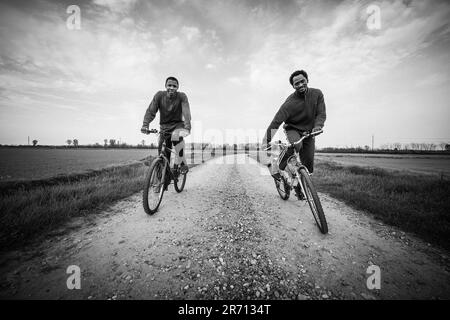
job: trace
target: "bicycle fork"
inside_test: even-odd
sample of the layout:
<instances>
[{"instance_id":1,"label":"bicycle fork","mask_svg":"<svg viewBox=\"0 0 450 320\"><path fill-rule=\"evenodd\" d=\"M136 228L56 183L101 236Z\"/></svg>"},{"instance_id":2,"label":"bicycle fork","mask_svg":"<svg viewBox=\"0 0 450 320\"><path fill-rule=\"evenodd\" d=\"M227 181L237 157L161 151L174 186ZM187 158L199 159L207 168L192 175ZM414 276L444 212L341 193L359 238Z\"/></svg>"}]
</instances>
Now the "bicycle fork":
<instances>
[{"instance_id":1,"label":"bicycle fork","mask_svg":"<svg viewBox=\"0 0 450 320\"><path fill-rule=\"evenodd\" d=\"M295 172L295 178L297 179L297 183L300 185L301 191L303 194L305 200L308 200L308 196L305 190L305 188L303 184L303 182L301 178L300 169L303 167L299 167ZM307 172L309 171L305 168L305 169Z\"/></svg>"}]
</instances>

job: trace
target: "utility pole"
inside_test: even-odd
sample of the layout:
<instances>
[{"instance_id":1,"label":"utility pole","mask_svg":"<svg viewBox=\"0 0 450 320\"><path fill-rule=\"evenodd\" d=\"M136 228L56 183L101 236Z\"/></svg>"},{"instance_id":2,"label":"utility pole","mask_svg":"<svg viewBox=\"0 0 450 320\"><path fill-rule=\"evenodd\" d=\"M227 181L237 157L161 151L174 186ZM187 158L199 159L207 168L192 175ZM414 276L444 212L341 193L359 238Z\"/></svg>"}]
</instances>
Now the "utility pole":
<instances>
[{"instance_id":1,"label":"utility pole","mask_svg":"<svg viewBox=\"0 0 450 320\"><path fill-rule=\"evenodd\" d=\"M28 135L28 147L30 143L30 137Z\"/></svg>"},{"instance_id":2,"label":"utility pole","mask_svg":"<svg viewBox=\"0 0 450 320\"><path fill-rule=\"evenodd\" d=\"M374 134L372 134L372 152L374 149Z\"/></svg>"}]
</instances>

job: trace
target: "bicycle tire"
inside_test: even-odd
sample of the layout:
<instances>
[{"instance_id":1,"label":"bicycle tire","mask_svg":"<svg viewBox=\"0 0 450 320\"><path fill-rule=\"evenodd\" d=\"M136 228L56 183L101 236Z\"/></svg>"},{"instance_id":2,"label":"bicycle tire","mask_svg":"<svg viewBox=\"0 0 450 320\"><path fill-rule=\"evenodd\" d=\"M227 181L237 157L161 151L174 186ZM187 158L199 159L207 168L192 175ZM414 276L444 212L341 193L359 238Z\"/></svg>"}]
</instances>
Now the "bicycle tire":
<instances>
[{"instance_id":1,"label":"bicycle tire","mask_svg":"<svg viewBox=\"0 0 450 320\"><path fill-rule=\"evenodd\" d=\"M143 205L144 209L147 214L152 215L157 211L160 205L165 190L164 185L164 181L165 175L162 171L163 171L164 163L162 159L156 158L151 164L146 176L145 181L143 193ZM161 171L161 180L159 184L158 200L155 205L151 207L149 204L149 192L155 191L151 187L158 187L153 185L152 178L159 174L157 170Z\"/></svg>"},{"instance_id":2,"label":"bicycle tire","mask_svg":"<svg viewBox=\"0 0 450 320\"><path fill-rule=\"evenodd\" d=\"M290 188L289 188L285 179L282 175L281 177L281 181L278 181L278 180L274 178L275 185L278 193L281 198L282 199L287 201L290 195ZM283 184L283 189L285 190L281 190L280 185Z\"/></svg>"},{"instance_id":3,"label":"bicycle tire","mask_svg":"<svg viewBox=\"0 0 450 320\"><path fill-rule=\"evenodd\" d=\"M319 198L314 186L308 173L306 169L300 168L298 172L301 179L303 183L302 183L305 190L306 195L306 199L309 205L312 212L317 225L322 234L328 234L328 227L324 212Z\"/></svg>"},{"instance_id":4,"label":"bicycle tire","mask_svg":"<svg viewBox=\"0 0 450 320\"><path fill-rule=\"evenodd\" d=\"M177 178L175 179L174 180L174 187L176 191L176 192L181 193L183 190L186 182L187 174L188 173L182 174L179 173ZM181 179L181 184L180 182Z\"/></svg>"}]
</instances>

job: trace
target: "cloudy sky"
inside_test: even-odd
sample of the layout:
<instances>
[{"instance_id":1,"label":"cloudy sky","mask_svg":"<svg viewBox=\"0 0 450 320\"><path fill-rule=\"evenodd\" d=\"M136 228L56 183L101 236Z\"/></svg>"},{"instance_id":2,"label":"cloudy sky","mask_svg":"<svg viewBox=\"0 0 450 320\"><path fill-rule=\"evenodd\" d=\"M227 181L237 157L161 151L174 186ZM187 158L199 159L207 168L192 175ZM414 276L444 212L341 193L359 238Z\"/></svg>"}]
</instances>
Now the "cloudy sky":
<instances>
[{"instance_id":1,"label":"cloudy sky","mask_svg":"<svg viewBox=\"0 0 450 320\"><path fill-rule=\"evenodd\" d=\"M326 132L317 140L318 147L370 145L371 137L375 133L375 146L390 142L450 142L449 110L450 50L450 4L446 1L270 1L134 0L42 1L0 1L0 144L26 144L28 135L42 144L64 144L66 140L76 138L83 144L99 142L111 137L134 145L145 138L148 143L153 140L139 133L145 111L156 90L164 90L164 79L172 74L180 79L180 88L189 98L194 128L189 141L211 140L218 142L222 139L232 142L257 141L259 132L264 131L282 103L293 90L288 83L289 74L297 69L305 69L309 74L311 87L320 88L324 94L327 110ZM76 5L80 8L81 30L67 28L68 5ZM380 7L380 29L369 28L367 21L376 17L367 11L371 4ZM158 118L150 126L158 128Z\"/></svg>"}]
</instances>

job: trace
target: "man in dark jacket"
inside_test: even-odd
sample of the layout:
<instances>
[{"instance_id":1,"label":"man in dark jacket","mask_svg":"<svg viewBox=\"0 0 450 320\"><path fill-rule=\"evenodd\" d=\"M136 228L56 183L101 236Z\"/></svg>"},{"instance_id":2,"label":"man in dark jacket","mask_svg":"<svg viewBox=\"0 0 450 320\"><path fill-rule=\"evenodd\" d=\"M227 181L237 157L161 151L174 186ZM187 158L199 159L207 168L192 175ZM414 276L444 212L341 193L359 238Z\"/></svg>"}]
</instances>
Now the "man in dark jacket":
<instances>
[{"instance_id":1,"label":"man in dark jacket","mask_svg":"<svg viewBox=\"0 0 450 320\"><path fill-rule=\"evenodd\" d=\"M146 133L152 121L155 117L158 110L160 113L160 131L161 133L159 141L158 150L160 153L164 139L168 148L172 148L172 141L174 146L176 155L175 162L176 167L181 163L180 171L185 174L188 170L184 154L184 145L183 136L187 136L190 132L191 128L191 117L189 103L186 94L182 92L178 92L179 83L177 79L173 77L167 77L165 85L167 91L158 91L154 96L145 114L142 127L141 132ZM166 152L166 157L170 160L170 152Z\"/></svg>"},{"instance_id":2,"label":"man in dark jacket","mask_svg":"<svg viewBox=\"0 0 450 320\"><path fill-rule=\"evenodd\" d=\"M263 145L268 145L278 129L283 122L288 141L291 143L298 141L304 132L314 132L322 129L326 118L326 111L324 98L320 89L308 88L308 76L304 69L291 74L289 81L292 86L295 90L287 99L280 108L267 129L266 134L263 140ZM301 162L306 166L311 174L313 171L315 146L315 141L314 136L303 140L303 146L300 144L295 147L300 153ZM284 170L286 163L280 164L280 169ZM288 150L287 154L293 154L293 150Z\"/></svg>"}]
</instances>

